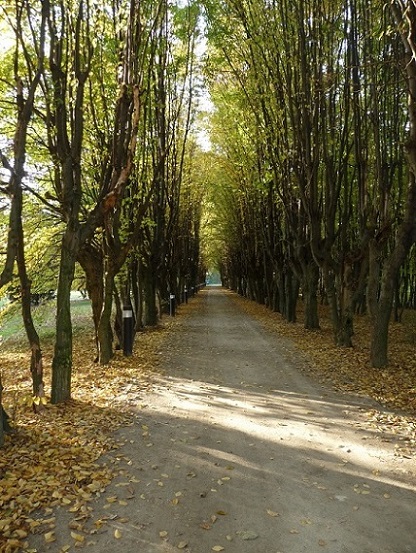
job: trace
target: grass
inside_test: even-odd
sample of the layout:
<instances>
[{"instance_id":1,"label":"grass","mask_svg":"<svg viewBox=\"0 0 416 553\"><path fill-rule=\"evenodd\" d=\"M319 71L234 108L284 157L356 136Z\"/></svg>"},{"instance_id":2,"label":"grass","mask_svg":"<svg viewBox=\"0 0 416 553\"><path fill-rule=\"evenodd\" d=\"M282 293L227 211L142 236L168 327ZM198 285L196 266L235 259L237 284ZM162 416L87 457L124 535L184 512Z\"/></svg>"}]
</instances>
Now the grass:
<instances>
[{"instance_id":1,"label":"grass","mask_svg":"<svg viewBox=\"0 0 416 553\"><path fill-rule=\"evenodd\" d=\"M0 311L0 334L3 347L12 347L21 345L26 339L26 336L21 314L19 303L12 303L7 305L4 309ZM53 340L55 335L56 300L50 300L42 303L38 306L32 307L32 314L36 330L39 334L40 340L47 343ZM91 331L93 326L91 308L89 300L85 299L71 302L71 311L74 334L87 330Z\"/></svg>"}]
</instances>

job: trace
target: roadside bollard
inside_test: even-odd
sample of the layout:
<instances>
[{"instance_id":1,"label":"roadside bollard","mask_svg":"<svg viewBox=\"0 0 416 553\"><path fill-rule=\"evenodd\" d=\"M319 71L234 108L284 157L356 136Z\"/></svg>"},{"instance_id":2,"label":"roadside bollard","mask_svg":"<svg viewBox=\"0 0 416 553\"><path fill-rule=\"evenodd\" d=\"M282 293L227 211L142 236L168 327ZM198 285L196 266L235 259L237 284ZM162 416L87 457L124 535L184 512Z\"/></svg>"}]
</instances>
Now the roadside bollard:
<instances>
[{"instance_id":1,"label":"roadside bollard","mask_svg":"<svg viewBox=\"0 0 416 553\"><path fill-rule=\"evenodd\" d=\"M124 306L123 309L123 352L125 356L131 356L133 348L133 314L132 310L130 306Z\"/></svg>"},{"instance_id":2,"label":"roadside bollard","mask_svg":"<svg viewBox=\"0 0 416 553\"><path fill-rule=\"evenodd\" d=\"M184 303L188 303L188 291L186 286L184 289Z\"/></svg>"},{"instance_id":3,"label":"roadside bollard","mask_svg":"<svg viewBox=\"0 0 416 553\"><path fill-rule=\"evenodd\" d=\"M174 294L170 294L169 303L169 310L170 316L175 316L175 296Z\"/></svg>"}]
</instances>

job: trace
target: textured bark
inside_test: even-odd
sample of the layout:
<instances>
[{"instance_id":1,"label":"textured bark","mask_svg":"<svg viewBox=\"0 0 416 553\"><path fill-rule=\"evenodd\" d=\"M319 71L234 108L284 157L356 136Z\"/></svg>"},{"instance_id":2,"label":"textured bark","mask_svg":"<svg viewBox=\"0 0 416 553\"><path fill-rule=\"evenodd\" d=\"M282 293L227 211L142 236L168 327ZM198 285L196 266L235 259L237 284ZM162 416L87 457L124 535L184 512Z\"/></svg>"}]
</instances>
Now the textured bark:
<instances>
[{"instance_id":1,"label":"textured bark","mask_svg":"<svg viewBox=\"0 0 416 553\"><path fill-rule=\"evenodd\" d=\"M305 269L303 274L302 289L304 301L304 328L311 330L315 330L320 328L318 310L317 294L319 278L319 269L315 262L313 261L305 266Z\"/></svg>"},{"instance_id":2,"label":"textured bark","mask_svg":"<svg viewBox=\"0 0 416 553\"><path fill-rule=\"evenodd\" d=\"M73 225L68 225L64 234L62 242L57 298L56 331L56 335L53 360L52 365L52 385L51 402L55 404L69 400L71 396L72 362L72 346L73 340L70 301L70 296L75 269L75 264L78 251L78 241L79 235L77 227L77 222L73 220Z\"/></svg>"}]
</instances>

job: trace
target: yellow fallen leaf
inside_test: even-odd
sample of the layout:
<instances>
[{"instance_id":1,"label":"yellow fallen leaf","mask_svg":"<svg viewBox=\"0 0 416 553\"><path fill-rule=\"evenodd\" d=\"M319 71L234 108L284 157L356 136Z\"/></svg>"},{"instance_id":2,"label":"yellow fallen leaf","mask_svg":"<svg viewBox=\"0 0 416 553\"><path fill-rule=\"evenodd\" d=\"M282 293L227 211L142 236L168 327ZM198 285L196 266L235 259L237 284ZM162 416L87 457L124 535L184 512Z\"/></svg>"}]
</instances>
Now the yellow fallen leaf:
<instances>
[{"instance_id":1,"label":"yellow fallen leaf","mask_svg":"<svg viewBox=\"0 0 416 553\"><path fill-rule=\"evenodd\" d=\"M120 539L122 535L121 531L118 529L117 528L114 532L114 536L116 539Z\"/></svg>"},{"instance_id":2,"label":"yellow fallen leaf","mask_svg":"<svg viewBox=\"0 0 416 553\"><path fill-rule=\"evenodd\" d=\"M213 547L212 546L212 551L219 552L224 550L224 547L220 546L221 545L217 545Z\"/></svg>"},{"instance_id":3,"label":"yellow fallen leaf","mask_svg":"<svg viewBox=\"0 0 416 553\"><path fill-rule=\"evenodd\" d=\"M75 541L79 543L83 543L85 540L85 536L72 531L71 531L70 535Z\"/></svg>"},{"instance_id":4,"label":"yellow fallen leaf","mask_svg":"<svg viewBox=\"0 0 416 553\"><path fill-rule=\"evenodd\" d=\"M163 538L164 538L168 536L168 532L166 531L160 531L159 534L160 537Z\"/></svg>"},{"instance_id":5,"label":"yellow fallen leaf","mask_svg":"<svg viewBox=\"0 0 416 553\"><path fill-rule=\"evenodd\" d=\"M26 531L22 529L16 529L14 532L14 537L21 539L26 538L28 535L27 531Z\"/></svg>"},{"instance_id":6,"label":"yellow fallen leaf","mask_svg":"<svg viewBox=\"0 0 416 553\"><path fill-rule=\"evenodd\" d=\"M227 512L223 511L224 510L221 510L217 511L217 514L223 516L227 515Z\"/></svg>"},{"instance_id":7,"label":"yellow fallen leaf","mask_svg":"<svg viewBox=\"0 0 416 553\"><path fill-rule=\"evenodd\" d=\"M179 549L183 549L187 548L188 544L186 541L182 541L178 544L177 548Z\"/></svg>"},{"instance_id":8,"label":"yellow fallen leaf","mask_svg":"<svg viewBox=\"0 0 416 553\"><path fill-rule=\"evenodd\" d=\"M55 531L51 531L44 534L44 539L46 543L51 543L55 541L56 541Z\"/></svg>"},{"instance_id":9,"label":"yellow fallen leaf","mask_svg":"<svg viewBox=\"0 0 416 553\"><path fill-rule=\"evenodd\" d=\"M279 513L268 509L267 512L268 515L272 517L278 517L279 515Z\"/></svg>"}]
</instances>

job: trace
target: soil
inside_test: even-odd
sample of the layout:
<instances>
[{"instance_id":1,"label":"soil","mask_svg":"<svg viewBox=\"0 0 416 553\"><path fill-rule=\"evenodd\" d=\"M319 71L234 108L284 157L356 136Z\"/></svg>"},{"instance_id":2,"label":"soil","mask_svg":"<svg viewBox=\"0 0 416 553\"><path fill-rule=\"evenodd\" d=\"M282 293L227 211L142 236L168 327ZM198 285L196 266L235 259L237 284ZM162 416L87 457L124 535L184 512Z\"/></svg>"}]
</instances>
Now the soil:
<instances>
[{"instance_id":1,"label":"soil","mask_svg":"<svg viewBox=\"0 0 416 553\"><path fill-rule=\"evenodd\" d=\"M161 353L163 372L154 378L153 388L134 398L135 409L134 424L117 431L117 437L124 445L101 460L118 468L118 475L107 489L100 494L85 513L75 515L61 507L54 513L57 542L46 544L42 535L31 537L30 549L42 552L77 551L76 543L90 553L121 551L125 553L172 553L181 550L191 553L218 551L235 553L415 553L416 461L396 455L397 438L372 426L366 414L372 408L383 409L372 400L338 393L309 376L305 363L288 340L268 332L256 321L244 313L234 295L220 288L208 287L192 300L196 306L175 328Z\"/></svg>"}]
</instances>

